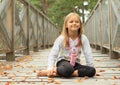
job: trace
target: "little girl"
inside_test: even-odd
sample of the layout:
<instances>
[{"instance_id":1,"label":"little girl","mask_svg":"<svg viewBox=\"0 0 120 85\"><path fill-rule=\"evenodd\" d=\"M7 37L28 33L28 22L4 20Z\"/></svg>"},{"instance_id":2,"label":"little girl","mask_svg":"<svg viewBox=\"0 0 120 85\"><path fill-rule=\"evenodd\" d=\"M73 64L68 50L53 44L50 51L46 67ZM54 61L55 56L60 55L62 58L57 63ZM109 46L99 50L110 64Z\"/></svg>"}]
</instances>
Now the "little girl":
<instances>
[{"instance_id":1,"label":"little girl","mask_svg":"<svg viewBox=\"0 0 120 85\"><path fill-rule=\"evenodd\" d=\"M83 76L93 77L95 75L96 71L93 65L93 59L89 42L87 38L83 33L82 35L82 24L80 18L80 16L76 13L69 13L65 18L62 32L61 34L55 41L51 51L49 55L48 62L48 68L47 70L43 70L39 71L38 76L56 76L69 77L73 76L78 77L85 77ZM80 58L81 50L83 51L86 60L86 64L88 65L81 65L80 62Z\"/></svg>"}]
</instances>

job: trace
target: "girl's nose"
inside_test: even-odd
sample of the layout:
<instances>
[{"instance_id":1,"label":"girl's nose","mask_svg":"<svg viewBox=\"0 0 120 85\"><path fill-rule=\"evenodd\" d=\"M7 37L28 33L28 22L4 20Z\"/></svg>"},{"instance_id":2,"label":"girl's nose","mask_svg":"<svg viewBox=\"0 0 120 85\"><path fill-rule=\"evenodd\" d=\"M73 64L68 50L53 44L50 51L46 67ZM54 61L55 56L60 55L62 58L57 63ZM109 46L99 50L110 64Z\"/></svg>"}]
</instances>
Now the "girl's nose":
<instances>
[{"instance_id":1,"label":"girl's nose","mask_svg":"<svg viewBox=\"0 0 120 85\"><path fill-rule=\"evenodd\" d=\"M73 24L76 24L76 22L73 22Z\"/></svg>"}]
</instances>

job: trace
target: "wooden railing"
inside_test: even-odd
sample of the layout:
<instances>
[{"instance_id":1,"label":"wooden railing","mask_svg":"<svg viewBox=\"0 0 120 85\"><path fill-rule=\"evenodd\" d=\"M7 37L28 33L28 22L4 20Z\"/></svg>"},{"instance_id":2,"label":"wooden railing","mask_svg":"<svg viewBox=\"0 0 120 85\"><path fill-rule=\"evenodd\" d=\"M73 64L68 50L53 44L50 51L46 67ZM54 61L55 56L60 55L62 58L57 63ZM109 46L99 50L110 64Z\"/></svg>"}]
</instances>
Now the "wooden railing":
<instances>
[{"instance_id":1,"label":"wooden railing","mask_svg":"<svg viewBox=\"0 0 120 85\"><path fill-rule=\"evenodd\" d=\"M84 25L85 34L87 35L90 41L92 47L96 48L97 49L101 50L102 53L109 53L110 57L113 58L120 58L120 0L99 0L97 4L90 15L89 18Z\"/></svg>"},{"instance_id":2,"label":"wooden railing","mask_svg":"<svg viewBox=\"0 0 120 85\"><path fill-rule=\"evenodd\" d=\"M26 0L1 0L0 3L0 54L5 54L6 60L12 61L15 60L15 53L22 50L23 54L28 55L30 51L31 50L38 51L41 47L43 48L48 47L52 45L55 39L58 35L59 34L59 30L57 29L56 25L55 25L41 12L34 7Z\"/></svg>"}]
</instances>

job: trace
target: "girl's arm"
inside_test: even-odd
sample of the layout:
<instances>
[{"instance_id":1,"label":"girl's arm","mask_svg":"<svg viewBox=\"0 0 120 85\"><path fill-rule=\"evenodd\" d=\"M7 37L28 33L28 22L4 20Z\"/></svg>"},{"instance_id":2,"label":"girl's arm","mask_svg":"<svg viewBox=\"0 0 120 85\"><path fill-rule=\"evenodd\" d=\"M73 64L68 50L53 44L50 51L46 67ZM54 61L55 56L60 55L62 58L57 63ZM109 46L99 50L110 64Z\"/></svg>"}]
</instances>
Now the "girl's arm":
<instances>
[{"instance_id":1,"label":"girl's arm","mask_svg":"<svg viewBox=\"0 0 120 85\"><path fill-rule=\"evenodd\" d=\"M58 56L60 50L60 46L62 39L60 35L55 41L50 53L48 57L48 70L52 70L55 65L55 62Z\"/></svg>"},{"instance_id":2,"label":"girl's arm","mask_svg":"<svg viewBox=\"0 0 120 85\"><path fill-rule=\"evenodd\" d=\"M82 49L86 60L86 64L89 66L93 66L91 67L95 66L93 64L93 58L91 49L90 44L86 36L84 35L82 35L82 46L83 44Z\"/></svg>"}]
</instances>

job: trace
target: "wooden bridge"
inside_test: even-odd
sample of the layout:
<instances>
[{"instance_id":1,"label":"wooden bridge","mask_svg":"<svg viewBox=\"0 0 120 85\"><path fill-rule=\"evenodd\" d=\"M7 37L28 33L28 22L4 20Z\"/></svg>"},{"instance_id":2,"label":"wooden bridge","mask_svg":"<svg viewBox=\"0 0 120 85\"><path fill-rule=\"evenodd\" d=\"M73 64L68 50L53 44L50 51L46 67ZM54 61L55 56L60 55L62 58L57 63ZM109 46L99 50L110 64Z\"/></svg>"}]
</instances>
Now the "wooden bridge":
<instances>
[{"instance_id":1,"label":"wooden bridge","mask_svg":"<svg viewBox=\"0 0 120 85\"><path fill-rule=\"evenodd\" d=\"M72 85L107 85L119 85L120 83L120 59L110 59L108 55L109 54L101 54L100 49L99 51L94 49L92 49L94 60L95 66L97 70L97 74L93 78L81 77L74 77L66 79L67 78L56 77L52 78L44 77L38 77L36 76L39 70L48 68L47 67L47 63L48 55L51 49L52 48L47 49L42 49L38 51L40 52L30 52L30 55L28 56L17 57L15 61L14 62L10 62L2 61L1 65L2 64L4 65L5 70L1 73L0 78L0 85L67 85L65 84ZM85 64L85 59L83 54L82 53L81 58L82 64Z\"/></svg>"},{"instance_id":2,"label":"wooden bridge","mask_svg":"<svg viewBox=\"0 0 120 85\"><path fill-rule=\"evenodd\" d=\"M0 60L0 85L67 85L65 84L74 85L120 85L120 32L120 1L118 0L99 0L97 4L92 12L90 16L84 25L84 31L87 36L89 39L92 49L92 51L94 59L95 66L97 71L96 75L92 78L83 77L76 77L68 79L58 77L52 78L51 79L47 77L38 77L36 76L37 72L41 69L46 69L47 65L47 58L52 46L54 41L59 34L59 31L56 25L55 25L50 21L48 17L43 14L34 7L28 2L25 0L1 0L0 3ZM81 60L84 65L85 63L84 56L82 53L81 58Z\"/></svg>"}]
</instances>

